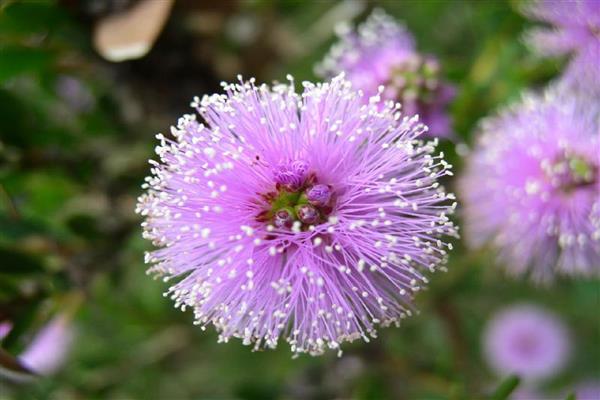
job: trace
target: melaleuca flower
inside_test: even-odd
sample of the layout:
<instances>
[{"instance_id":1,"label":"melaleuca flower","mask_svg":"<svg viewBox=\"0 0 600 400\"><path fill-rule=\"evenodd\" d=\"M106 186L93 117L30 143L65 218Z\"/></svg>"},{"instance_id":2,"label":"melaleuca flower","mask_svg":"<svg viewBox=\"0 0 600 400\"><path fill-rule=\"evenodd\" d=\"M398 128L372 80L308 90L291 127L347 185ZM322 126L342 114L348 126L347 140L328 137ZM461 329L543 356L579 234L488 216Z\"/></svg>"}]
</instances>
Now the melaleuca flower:
<instances>
[{"instance_id":1,"label":"melaleuca flower","mask_svg":"<svg viewBox=\"0 0 600 400\"><path fill-rule=\"evenodd\" d=\"M382 11L377 9L370 16L355 32L342 25L339 30L340 41L332 47L329 53L315 69L320 76L329 78L343 71L356 89L362 90L366 94L365 101L371 96L380 95L383 99L401 103L406 115L418 114L421 119L429 128L429 134L442 137L451 136L450 121L446 111L448 103L453 99L455 88L442 80L439 63L434 57L417 53L412 35L404 27Z\"/></svg>"},{"instance_id":2,"label":"melaleuca flower","mask_svg":"<svg viewBox=\"0 0 600 400\"><path fill-rule=\"evenodd\" d=\"M537 0L527 4L524 13L533 18L551 24L552 28L537 28L528 32L526 39L532 48L542 56L573 55L564 75L565 80L579 88L593 89L600 94L600 2L596 0Z\"/></svg>"},{"instance_id":3,"label":"melaleuca flower","mask_svg":"<svg viewBox=\"0 0 600 400\"><path fill-rule=\"evenodd\" d=\"M517 305L501 311L491 319L486 328L483 338L484 356L491 367L502 376L515 374L525 381L535 381L550 377L560 371L565 365L570 354L570 341L568 332L562 322L554 315L536 306L530 305Z\"/></svg>"},{"instance_id":4,"label":"melaleuca flower","mask_svg":"<svg viewBox=\"0 0 600 400\"><path fill-rule=\"evenodd\" d=\"M581 275L587 276L600 274L600 109L595 101L577 97L567 93L550 90L544 95L527 95L523 101L496 116L484 121L476 145L460 183L463 197L468 242L477 247L489 242L498 248L500 259L511 274L518 275L529 273L534 280L543 281L551 279L554 274Z\"/></svg>"},{"instance_id":5,"label":"melaleuca flower","mask_svg":"<svg viewBox=\"0 0 600 400\"><path fill-rule=\"evenodd\" d=\"M342 76L322 84L304 83L303 93L296 93L292 80L289 85L255 86L254 81L223 85L227 93L203 97L193 103L205 124L192 115L183 116L172 131L175 141L160 135L157 150L161 162L155 162L136 210L146 217L143 235L161 248L148 254L147 261L154 264L148 272L178 281L168 292L179 308L193 308L197 325L214 324L224 342L235 336L256 349L276 347L279 337L286 337L294 353L320 354L327 348L338 349L340 342L375 336L376 326L396 323L413 312L412 297L428 281L423 273L441 268L449 246L439 237L456 232L448 217L456 206L447 202L454 197L444 192L437 179L451 173L442 156L433 155L435 142L423 143L416 138L427 129L414 118L401 117L396 104L382 107L375 101L367 104Z\"/></svg>"}]
</instances>

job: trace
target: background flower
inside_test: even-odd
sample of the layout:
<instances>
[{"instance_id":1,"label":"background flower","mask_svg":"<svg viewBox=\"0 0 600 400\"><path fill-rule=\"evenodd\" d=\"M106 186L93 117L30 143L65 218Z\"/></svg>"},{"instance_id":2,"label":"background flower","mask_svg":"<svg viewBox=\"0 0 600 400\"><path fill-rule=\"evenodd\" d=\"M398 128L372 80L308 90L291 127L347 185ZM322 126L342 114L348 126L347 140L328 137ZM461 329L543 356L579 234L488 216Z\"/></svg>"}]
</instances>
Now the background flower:
<instances>
[{"instance_id":1,"label":"background flower","mask_svg":"<svg viewBox=\"0 0 600 400\"><path fill-rule=\"evenodd\" d=\"M600 164L600 114L592 100L575 96L560 90L550 90L543 95L527 95L523 100L482 123L479 137L460 183L465 204L464 210L466 235L471 245L478 247L489 241L499 249L500 260L511 274L518 275L529 272L535 280L550 280L554 274L593 275L600 273L600 186L599 172Z\"/></svg>"},{"instance_id":2,"label":"background flower","mask_svg":"<svg viewBox=\"0 0 600 400\"><path fill-rule=\"evenodd\" d=\"M327 78L344 72L356 88L362 90L368 97L380 94L383 99L401 102L405 115L419 114L424 123L430 127L429 135L445 137L451 136L452 129L446 108L454 96L455 89L441 78L439 61L433 56L420 54L415 48L414 39L405 27L378 8L369 17L366 21L355 30L345 26L339 26L340 41L332 47L329 53L315 70L322 76ZM380 92L381 87L385 88Z\"/></svg>"},{"instance_id":3,"label":"background flower","mask_svg":"<svg viewBox=\"0 0 600 400\"><path fill-rule=\"evenodd\" d=\"M554 315L536 306L530 305L517 305L503 310L498 313L489 321L483 337L483 348L485 357L489 365L499 374L503 376L514 374L518 375L522 380L535 381L551 377L557 373L565 366L570 354L570 340L566 329L562 322Z\"/></svg>"},{"instance_id":4,"label":"background flower","mask_svg":"<svg viewBox=\"0 0 600 400\"><path fill-rule=\"evenodd\" d=\"M59 315L46 324L35 336L24 352L19 355L19 359L27 366L37 373L44 375L49 375L59 370L64 364L73 343L75 336L75 332L67 315Z\"/></svg>"},{"instance_id":5,"label":"background flower","mask_svg":"<svg viewBox=\"0 0 600 400\"><path fill-rule=\"evenodd\" d=\"M7 378L17 381L25 381L33 377L37 374L46 376L56 373L59 369L63 367L73 344L75 337L75 331L72 325L71 316L65 313L57 315L43 326L39 330L27 344L23 351L17 357L15 362L11 364L9 359L2 359L2 365L0 365L0 375L6 374ZM5 321L0 324L0 344L11 331L14 328L10 322ZM4 369L4 362L8 362L14 369Z\"/></svg>"},{"instance_id":6,"label":"background flower","mask_svg":"<svg viewBox=\"0 0 600 400\"><path fill-rule=\"evenodd\" d=\"M573 86L587 90L594 89L598 95L600 91L600 69L598 65L600 58L600 3L595 0L536 0L525 3L525 14L532 18L548 23L552 27L531 29L528 33L527 40L531 47L540 54L546 56L570 55L571 59L563 75L565 80Z\"/></svg>"}]
</instances>

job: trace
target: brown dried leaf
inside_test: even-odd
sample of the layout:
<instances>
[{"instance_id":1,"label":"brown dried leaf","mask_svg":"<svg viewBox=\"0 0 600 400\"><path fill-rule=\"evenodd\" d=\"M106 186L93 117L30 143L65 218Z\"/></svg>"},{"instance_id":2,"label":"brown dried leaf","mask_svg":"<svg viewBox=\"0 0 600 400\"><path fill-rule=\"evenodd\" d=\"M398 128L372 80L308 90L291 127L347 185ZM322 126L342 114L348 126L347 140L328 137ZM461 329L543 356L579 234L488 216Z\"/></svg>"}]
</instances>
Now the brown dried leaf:
<instances>
[{"instance_id":1,"label":"brown dried leaf","mask_svg":"<svg viewBox=\"0 0 600 400\"><path fill-rule=\"evenodd\" d=\"M142 0L130 9L124 12L104 18L96 25L93 38L95 48L106 60L117 62L144 57L152 47L164 25L170 13L174 0Z\"/></svg>"}]
</instances>

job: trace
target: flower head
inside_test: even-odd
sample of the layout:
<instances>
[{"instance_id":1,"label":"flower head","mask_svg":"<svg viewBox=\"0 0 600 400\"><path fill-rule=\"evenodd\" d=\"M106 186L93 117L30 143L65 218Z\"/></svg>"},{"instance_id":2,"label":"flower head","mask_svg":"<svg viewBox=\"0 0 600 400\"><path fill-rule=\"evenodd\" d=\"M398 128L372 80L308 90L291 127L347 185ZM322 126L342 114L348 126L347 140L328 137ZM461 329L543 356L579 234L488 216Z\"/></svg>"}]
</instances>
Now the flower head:
<instances>
[{"instance_id":1,"label":"flower head","mask_svg":"<svg viewBox=\"0 0 600 400\"><path fill-rule=\"evenodd\" d=\"M413 37L404 27L378 8L355 32L343 26L340 30L340 42L333 46L330 52L316 69L317 73L324 77L332 77L343 71L354 86L366 93L365 102L371 96L379 95L385 100L393 100L401 103L405 114L409 115L418 114L428 127L431 135L443 137L451 136L450 121L445 109L454 96L454 88L443 80L440 75L440 65L434 57L416 52Z\"/></svg>"},{"instance_id":2,"label":"flower head","mask_svg":"<svg viewBox=\"0 0 600 400\"><path fill-rule=\"evenodd\" d=\"M487 325L483 338L484 356L491 367L501 375L517 374L526 381L535 381L549 377L560 371L567 361L570 351L570 344L568 332L560 320L552 314L536 306L530 305L517 305L504 310L495 315Z\"/></svg>"},{"instance_id":3,"label":"flower head","mask_svg":"<svg viewBox=\"0 0 600 400\"><path fill-rule=\"evenodd\" d=\"M161 143L157 150L161 163L153 161L152 176L146 179L147 193L140 197L137 211L146 217L143 235L160 248L146 255L151 264L150 273L178 281L168 290L177 307L192 308L198 325L214 324L223 342L234 336L257 348L275 348L280 337L285 337L294 353L320 354L327 348L338 349L341 342L376 335L376 326L394 323L411 314L413 296L427 281L424 272L438 270L450 246L439 238L456 232L448 217L454 209L437 180L451 168L440 156L433 155L435 142L423 143L416 138L427 129L414 118L401 117L395 105L381 106L376 102L365 104L360 96L341 75L328 84L303 83L303 93L297 93L293 85L255 86L254 80L224 85L226 94L207 96L193 103L206 124L199 123L194 115L185 115L173 129L174 141L159 135Z\"/></svg>"},{"instance_id":4,"label":"flower head","mask_svg":"<svg viewBox=\"0 0 600 400\"><path fill-rule=\"evenodd\" d=\"M525 10L526 14L533 18L551 24L552 28L537 28L530 31L527 36L528 43L542 56L572 55L572 58L564 74L564 78L570 85L587 90L591 89L600 94L600 70L598 66L600 58L600 3L596 0L539 0L531 2Z\"/></svg>"},{"instance_id":5,"label":"flower head","mask_svg":"<svg viewBox=\"0 0 600 400\"><path fill-rule=\"evenodd\" d=\"M500 250L500 259L514 275L529 273L536 280L550 280L555 273L563 274L598 275L600 270L600 112L594 102L550 89L544 96L529 95L520 103L483 123L480 135L460 183L464 200L467 238L471 244L477 247L489 241Z\"/></svg>"}]
</instances>

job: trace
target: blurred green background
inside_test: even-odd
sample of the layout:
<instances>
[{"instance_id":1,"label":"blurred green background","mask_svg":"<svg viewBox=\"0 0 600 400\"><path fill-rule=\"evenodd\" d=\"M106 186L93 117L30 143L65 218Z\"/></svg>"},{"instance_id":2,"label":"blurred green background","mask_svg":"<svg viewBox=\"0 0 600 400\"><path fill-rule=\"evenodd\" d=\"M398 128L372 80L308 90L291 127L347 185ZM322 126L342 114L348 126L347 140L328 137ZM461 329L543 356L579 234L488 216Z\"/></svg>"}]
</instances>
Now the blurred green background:
<instances>
[{"instance_id":1,"label":"blurred green background","mask_svg":"<svg viewBox=\"0 0 600 400\"><path fill-rule=\"evenodd\" d=\"M347 344L342 359L333 353L315 358L304 356L294 360L284 343L278 350L253 353L239 341L217 345L215 332L192 326L192 313L180 313L162 294L167 285L146 276L142 253L150 247L143 239L134 207L156 143L154 134L168 131L181 114L189 112L192 96L219 91L219 81L233 81L238 73L261 81L284 80L288 72L298 80L315 79L312 67L334 42L333 24L345 18L360 21L377 5L404 22L413 33L421 51L438 55L448 79L458 87L458 96L450 111L461 143L471 144L474 128L481 117L519 97L521 90L543 86L560 71L561 61L538 61L520 41L524 30L532 25L518 13L520 2L427 0L395 1L176 1L162 32L145 58L113 64L99 56L93 45L94 30L108 15L129 10L137 1L66 0L62 1L3 1L0 6L0 321L10 321L13 327L0 346L16 356L52 316L67 311L78 334L64 366L53 376L17 384L0 377L0 398L31 399L224 399L480 399L493 391L500 381L487 367L480 350L482 327L496 310L516 302L535 302L559 314L572 332L574 353L565 371L542 385L546 393L564 393L581 379L600 378L600 282L560 280L552 287L539 287L510 279L495 267L492 253L468 253L459 242L451 256L448 273L433 275L431 287L417 297L421 314L406 321L403 327L383 329L375 342ZM461 162L451 142L441 146L460 174Z\"/></svg>"}]
</instances>

